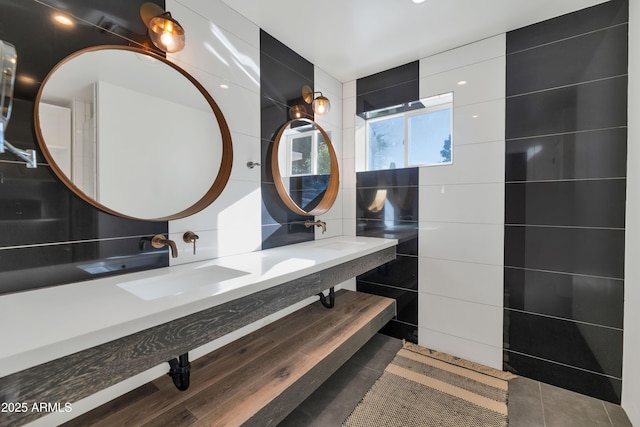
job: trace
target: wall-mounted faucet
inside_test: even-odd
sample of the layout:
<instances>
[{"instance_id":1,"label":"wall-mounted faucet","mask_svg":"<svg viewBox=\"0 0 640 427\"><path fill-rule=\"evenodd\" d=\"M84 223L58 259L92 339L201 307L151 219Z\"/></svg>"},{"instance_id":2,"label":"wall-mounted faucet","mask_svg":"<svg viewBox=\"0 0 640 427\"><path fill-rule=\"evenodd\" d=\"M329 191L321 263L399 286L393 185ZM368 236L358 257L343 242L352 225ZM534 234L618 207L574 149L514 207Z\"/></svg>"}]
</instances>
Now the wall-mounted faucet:
<instances>
[{"instance_id":1,"label":"wall-mounted faucet","mask_svg":"<svg viewBox=\"0 0 640 427\"><path fill-rule=\"evenodd\" d=\"M177 258L178 254L177 247L174 241L165 237L165 236L161 234L154 235L151 240L152 247L159 249L164 247L168 245L171 250L171 254L173 258Z\"/></svg>"},{"instance_id":2,"label":"wall-mounted faucet","mask_svg":"<svg viewBox=\"0 0 640 427\"><path fill-rule=\"evenodd\" d=\"M186 243L193 243L193 253L195 256L196 252L196 242L199 238L199 236L193 232L192 231L188 231L183 234L183 241Z\"/></svg>"},{"instance_id":3,"label":"wall-mounted faucet","mask_svg":"<svg viewBox=\"0 0 640 427\"><path fill-rule=\"evenodd\" d=\"M314 226L321 227L322 229L322 234L325 234L326 230L326 222L320 221L321 220L314 221L308 220L304 223L307 228Z\"/></svg>"}]
</instances>

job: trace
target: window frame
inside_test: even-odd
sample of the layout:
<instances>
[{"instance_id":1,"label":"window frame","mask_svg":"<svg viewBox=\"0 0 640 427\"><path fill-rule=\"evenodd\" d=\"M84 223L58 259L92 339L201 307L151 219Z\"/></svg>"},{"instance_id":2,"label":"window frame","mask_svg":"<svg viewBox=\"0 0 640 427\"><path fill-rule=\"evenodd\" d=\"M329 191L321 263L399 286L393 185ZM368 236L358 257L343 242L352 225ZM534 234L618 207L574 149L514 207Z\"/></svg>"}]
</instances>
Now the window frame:
<instances>
[{"instance_id":1,"label":"window frame","mask_svg":"<svg viewBox=\"0 0 640 427\"><path fill-rule=\"evenodd\" d=\"M370 137L370 124L399 117L404 117L403 152L403 163L402 168L433 166L440 166L453 164L453 147L454 143L453 132L454 111L453 98L453 92L452 92L425 98L420 101L426 101L451 94L451 100L446 102L427 106L407 111L403 111L382 115L367 119L365 117L365 166L367 171L374 170L385 170L390 168L378 169L370 169ZM447 162L425 163L409 163L409 149L410 145L408 120L412 117L442 110L450 110L450 124L451 150L451 160ZM404 105L398 105L375 111L392 110L402 108Z\"/></svg>"}]
</instances>

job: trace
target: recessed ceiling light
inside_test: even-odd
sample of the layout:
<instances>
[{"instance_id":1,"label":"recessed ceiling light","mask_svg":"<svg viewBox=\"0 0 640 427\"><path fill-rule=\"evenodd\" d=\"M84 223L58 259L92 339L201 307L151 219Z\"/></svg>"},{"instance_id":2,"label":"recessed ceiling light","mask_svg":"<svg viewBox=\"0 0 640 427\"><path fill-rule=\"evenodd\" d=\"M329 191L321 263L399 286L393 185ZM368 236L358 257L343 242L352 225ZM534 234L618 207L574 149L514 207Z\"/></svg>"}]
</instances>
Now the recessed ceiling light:
<instances>
[{"instance_id":1,"label":"recessed ceiling light","mask_svg":"<svg viewBox=\"0 0 640 427\"><path fill-rule=\"evenodd\" d=\"M480 116L476 114L471 116L473 117L471 118L475 118L474 119L479 117Z\"/></svg>"},{"instance_id":2,"label":"recessed ceiling light","mask_svg":"<svg viewBox=\"0 0 640 427\"><path fill-rule=\"evenodd\" d=\"M58 24L69 27L74 26L74 22L72 19L65 15L61 14L58 13L53 16L53 18Z\"/></svg>"},{"instance_id":3,"label":"recessed ceiling light","mask_svg":"<svg viewBox=\"0 0 640 427\"><path fill-rule=\"evenodd\" d=\"M220 87L220 88L224 89L228 89L229 87L229 86L225 84L221 84Z\"/></svg>"},{"instance_id":4,"label":"recessed ceiling light","mask_svg":"<svg viewBox=\"0 0 640 427\"><path fill-rule=\"evenodd\" d=\"M422 3L426 0L413 0L413 2L417 4Z\"/></svg>"},{"instance_id":5,"label":"recessed ceiling light","mask_svg":"<svg viewBox=\"0 0 640 427\"><path fill-rule=\"evenodd\" d=\"M461 86L464 85L468 84L467 83L467 81L463 80L459 81L456 83Z\"/></svg>"}]
</instances>

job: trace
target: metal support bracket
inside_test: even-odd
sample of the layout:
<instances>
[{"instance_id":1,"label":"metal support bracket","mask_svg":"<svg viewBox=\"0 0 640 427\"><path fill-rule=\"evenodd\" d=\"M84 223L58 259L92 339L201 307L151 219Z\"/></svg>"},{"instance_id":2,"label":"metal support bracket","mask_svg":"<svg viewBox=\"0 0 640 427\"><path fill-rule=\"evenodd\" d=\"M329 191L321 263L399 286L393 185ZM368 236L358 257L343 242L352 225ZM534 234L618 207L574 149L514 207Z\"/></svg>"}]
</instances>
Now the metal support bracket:
<instances>
[{"instance_id":1,"label":"metal support bracket","mask_svg":"<svg viewBox=\"0 0 640 427\"><path fill-rule=\"evenodd\" d=\"M187 390L190 384L190 365L188 357L188 352L178 357L168 361L170 366L170 370L168 374L173 380L174 384L179 390L183 391Z\"/></svg>"},{"instance_id":2,"label":"metal support bracket","mask_svg":"<svg viewBox=\"0 0 640 427\"><path fill-rule=\"evenodd\" d=\"M335 292L334 287L330 287L332 288L329 288L329 300L327 303L327 299L325 296L322 292L317 294L320 298L320 301L322 305L326 308L333 308L335 303Z\"/></svg>"},{"instance_id":3,"label":"metal support bracket","mask_svg":"<svg viewBox=\"0 0 640 427\"><path fill-rule=\"evenodd\" d=\"M24 150L19 149L10 144L9 142L3 139L0 139L0 153L4 153L5 150L13 154L20 159L26 163L26 168L37 168L36 157L36 151L32 149Z\"/></svg>"}]
</instances>

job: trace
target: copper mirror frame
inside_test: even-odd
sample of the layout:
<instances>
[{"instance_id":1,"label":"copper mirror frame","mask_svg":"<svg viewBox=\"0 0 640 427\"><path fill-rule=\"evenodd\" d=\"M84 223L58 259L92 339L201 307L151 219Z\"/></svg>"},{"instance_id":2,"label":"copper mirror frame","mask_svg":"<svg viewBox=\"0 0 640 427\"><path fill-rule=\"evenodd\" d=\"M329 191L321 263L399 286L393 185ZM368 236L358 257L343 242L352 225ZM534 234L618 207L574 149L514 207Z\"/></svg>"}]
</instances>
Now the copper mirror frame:
<instances>
[{"instance_id":1,"label":"copper mirror frame","mask_svg":"<svg viewBox=\"0 0 640 427\"><path fill-rule=\"evenodd\" d=\"M223 114L219 107L207 90L189 73L167 59L152 52L133 47L120 45L101 45L80 50L63 59L51 70L40 86L34 105L35 132L41 151L47 162L56 175L69 189L83 200L101 210L120 217L137 220L158 221L168 221L186 217L194 214L204 209L214 202L220 195L228 182L231 172L233 160L233 152L231 134ZM112 209L84 193L62 170L57 164L48 148L40 127L40 116L39 107L44 87L55 71L68 61L84 53L106 49L129 51L150 56L175 70L191 82L202 95L210 106L218 123L222 145L222 151L219 170L214 181L206 193L192 205L175 213L155 218L139 218L125 214Z\"/></svg>"},{"instance_id":2,"label":"copper mirror frame","mask_svg":"<svg viewBox=\"0 0 640 427\"><path fill-rule=\"evenodd\" d=\"M294 213L304 216L317 216L326 213L333 205L337 197L339 189L339 175L338 160L330 138L324 129L312 120L304 118L298 118L286 122L279 130L274 140L271 156L271 167L274 183L279 196L285 205ZM321 200L311 211L306 211L295 202L284 185L280 171L278 155L278 151L282 137L291 124L296 122L303 122L313 126L319 131L327 144L330 160L330 175L327 187Z\"/></svg>"}]
</instances>

